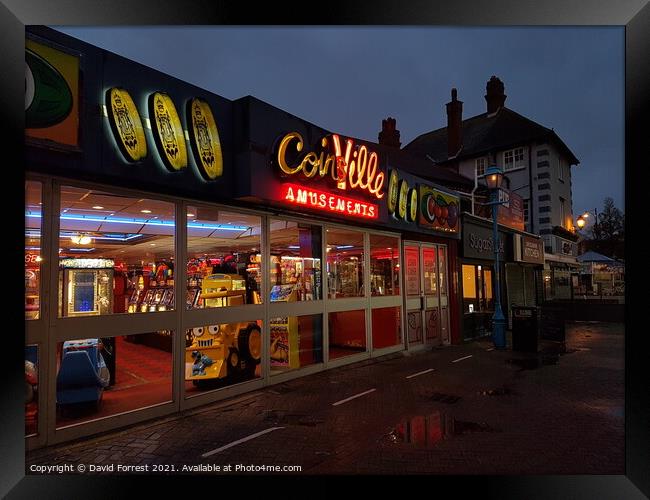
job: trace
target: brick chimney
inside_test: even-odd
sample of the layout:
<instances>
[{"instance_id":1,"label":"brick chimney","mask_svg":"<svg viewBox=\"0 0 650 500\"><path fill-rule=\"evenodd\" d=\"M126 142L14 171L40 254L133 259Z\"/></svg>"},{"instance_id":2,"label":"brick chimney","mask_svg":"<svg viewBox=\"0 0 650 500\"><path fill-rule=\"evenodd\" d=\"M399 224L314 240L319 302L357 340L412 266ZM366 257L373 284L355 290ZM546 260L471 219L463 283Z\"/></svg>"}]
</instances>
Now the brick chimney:
<instances>
[{"instance_id":1,"label":"brick chimney","mask_svg":"<svg viewBox=\"0 0 650 500\"><path fill-rule=\"evenodd\" d=\"M499 108L504 107L504 104L507 97L504 93L504 84L499 78L493 75L487 83L486 88L486 95L484 96L487 102L487 112L490 114L496 112Z\"/></svg>"},{"instance_id":2,"label":"brick chimney","mask_svg":"<svg viewBox=\"0 0 650 500\"><path fill-rule=\"evenodd\" d=\"M382 129L378 136L378 140L379 144L385 145L399 149L401 145L400 138L400 132L396 128L396 121L393 117L389 117L386 119L382 120Z\"/></svg>"},{"instance_id":3,"label":"brick chimney","mask_svg":"<svg viewBox=\"0 0 650 500\"><path fill-rule=\"evenodd\" d=\"M446 104L447 115L448 157L453 157L458 154L462 146L462 101L457 100L457 89L452 87L451 94L452 100Z\"/></svg>"}]
</instances>

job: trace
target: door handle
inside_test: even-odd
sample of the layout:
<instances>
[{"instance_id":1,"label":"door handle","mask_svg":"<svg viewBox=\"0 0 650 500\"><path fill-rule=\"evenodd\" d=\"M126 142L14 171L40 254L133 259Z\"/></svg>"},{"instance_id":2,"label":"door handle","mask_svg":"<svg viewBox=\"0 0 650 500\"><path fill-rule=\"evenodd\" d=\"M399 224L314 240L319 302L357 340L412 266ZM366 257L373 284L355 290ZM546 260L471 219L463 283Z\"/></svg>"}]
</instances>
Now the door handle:
<instances>
[{"instance_id":1,"label":"door handle","mask_svg":"<svg viewBox=\"0 0 650 500\"><path fill-rule=\"evenodd\" d=\"M420 301L421 303L420 308L421 310L425 310L425 296L421 295L420 297Z\"/></svg>"}]
</instances>

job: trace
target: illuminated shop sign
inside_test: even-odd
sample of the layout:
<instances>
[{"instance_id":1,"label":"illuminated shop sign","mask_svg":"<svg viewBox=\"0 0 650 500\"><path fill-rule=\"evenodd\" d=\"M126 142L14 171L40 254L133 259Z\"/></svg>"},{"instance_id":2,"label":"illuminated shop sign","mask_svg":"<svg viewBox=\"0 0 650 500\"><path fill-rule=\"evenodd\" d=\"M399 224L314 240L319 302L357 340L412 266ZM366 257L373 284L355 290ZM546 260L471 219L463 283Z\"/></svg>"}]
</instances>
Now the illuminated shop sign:
<instances>
[{"instance_id":1,"label":"illuminated shop sign","mask_svg":"<svg viewBox=\"0 0 650 500\"><path fill-rule=\"evenodd\" d=\"M60 260L59 264L61 268L72 268L77 269L81 268L88 269L99 269L114 268L114 259L98 258L66 258Z\"/></svg>"},{"instance_id":2,"label":"illuminated shop sign","mask_svg":"<svg viewBox=\"0 0 650 500\"><path fill-rule=\"evenodd\" d=\"M207 102L197 98L193 98L188 104L188 116L192 127L191 144L197 164L202 175L208 180L214 179L222 175L223 169L223 163L222 154L218 130L211 110Z\"/></svg>"},{"instance_id":3,"label":"illuminated shop sign","mask_svg":"<svg viewBox=\"0 0 650 500\"><path fill-rule=\"evenodd\" d=\"M281 200L292 204L348 216L370 219L377 219L379 212L377 205L363 201L353 199L331 193L321 191L294 184L283 184L281 190Z\"/></svg>"},{"instance_id":4,"label":"illuminated shop sign","mask_svg":"<svg viewBox=\"0 0 650 500\"><path fill-rule=\"evenodd\" d=\"M419 225L438 231L455 233L459 233L459 214L460 210L458 197L441 191L426 185L420 185L420 210Z\"/></svg>"},{"instance_id":5,"label":"illuminated shop sign","mask_svg":"<svg viewBox=\"0 0 650 500\"><path fill-rule=\"evenodd\" d=\"M290 132L280 140L277 149L276 161L282 173L288 176L301 174L307 179L329 177L338 190L356 190L380 199L385 195L382 191L385 179L384 173L379 170L377 153L369 151L365 145L355 147L353 139L346 139L344 148L341 139L338 135L334 134L321 138L319 150L301 154L304 147L304 140L299 132Z\"/></svg>"},{"instance_id":6,"label":"illuminated shop sign","mask_svg":"<svg viewBox=\"0 0 650 500\"><path fill-rule=\"evenodd\" d=\"M106 94L106 104L110 125L119 148L127 161L136 162L146 157L147 153L147 145L141 119L137 109L128 91L118 88L110 88Z\"/></svg>"},{"instance_id":7,"label":"illuminated shop sign","mask_svg":"<svg viewBox=\"0 0 650 500\"><path fill-rule=\"evenodd\" d=\"M25 136L32 138L74 147L78 146L79 116L79 58L26 38L25 45Z\"/></svg>"},{"instance_id":8,"label":"illuminated shop sign","mask_svg":"<svg viewBox=\"0 0 650 500\"><path fill-rule=\"evenodd\" d=\"M184 129L175 106L169 95L162 92L157 92L150 95L148 101L148 109L153 138L163 164L172 172L180 171L188 166L188 153L186 143L186 137L190 142L192 151L198 169L203 179L208 181L218 179L223 173L223 160L221 144L215 119L209 104L204 100L197 98L190 99L185 107L186 111L186 122L191 129L190 135ZM127 162L137 162L147 157L147 143L140 115L128 91L121 88L113 87L106 92L105 101L105 114L108 118L115 141Z\"/></svg>"},{"instance_id":9,"label":"illuminated shop sign","mask_svg":"<svg viewBox=\"0 0 650 500\"><path fill-rule=\"evenodd\" d=\"M157 92L150 95L149 100L149 112L152 123L153 134L163 163L172 171L177 171L187 167L187 152L183 130L181 122L173 102L167 94L161 92Z\"/></svg>"},{"instance_id":10,"label":"illuminated shop sign","mask_svg":"<svg viewBox=\"0 0 650 500\"><path fill-rule=\"evenodd\" d=\"M417 218L418 202L418 193L415 187L409 187L408 182L404 179L400 179L397 170L392 169L389 174L389 181L387 207L390 215L399 220L405 220L408 222L415 222Z\"/></svg>"}]
</instances>

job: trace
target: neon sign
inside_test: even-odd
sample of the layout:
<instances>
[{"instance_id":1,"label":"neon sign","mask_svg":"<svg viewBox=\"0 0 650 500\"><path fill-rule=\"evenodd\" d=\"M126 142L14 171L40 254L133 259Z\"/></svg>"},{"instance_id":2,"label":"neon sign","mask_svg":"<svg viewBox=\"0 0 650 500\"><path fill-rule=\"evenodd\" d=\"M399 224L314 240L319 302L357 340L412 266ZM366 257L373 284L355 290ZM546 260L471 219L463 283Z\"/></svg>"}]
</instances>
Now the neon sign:
<instances>
[{"instance_id":1,"label":"neon sign","mask_svg":"<svg viewBox=\"0 0 650 500\"><path fill-rule=\"evenodd\" d=\"M283 173L287 175L294 175L302 173L308 180L318 175L321 179L329 175L339 189L344 190L351 189L364 191L380 200L385 194L381 191L384 185L385 177L383 172L378 171L378 157L376 152L369 152L368 148L364 145L355 148L353 139L347 139L343 149L340 137L335 134L321 138L319 152L310 152L300 157L291 164L286 158L291 144L296 153L300 153L304 146L304 140L299 132L290 132L282 138L277 149L277 163Z\"/></svg>"},{"instance_id":2,"label":"neon sign","mask_svg":"<svg viewBox=\"0 0 650 500\"><path fill-rule=\"evenodd\" d=\"M281 199L285 202L334 213L368 219L377 219L379 214L378 205L345 197L293 184L282 184Z\"/></svg>"}]
</instances>

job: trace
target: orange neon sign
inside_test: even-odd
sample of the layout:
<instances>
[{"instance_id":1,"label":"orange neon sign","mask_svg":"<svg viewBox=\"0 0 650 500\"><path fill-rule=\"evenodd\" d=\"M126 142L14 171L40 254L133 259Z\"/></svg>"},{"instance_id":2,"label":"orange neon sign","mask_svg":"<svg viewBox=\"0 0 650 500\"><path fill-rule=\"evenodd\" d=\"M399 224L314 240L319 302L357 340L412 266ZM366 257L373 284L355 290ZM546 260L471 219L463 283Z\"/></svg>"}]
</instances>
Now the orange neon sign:
<instances>
[{"instance_id":1,"label":"orange neon sign","mask_svg":"<svg viewBox=\"0 0 650 500\"><path fill-rule=\"evenodd\" d=\"M315 209L356 217L370 219L377 219L379 214L378 205L345 197L335 194L321 191L294 184L282 184L281 197L282 201Z\"/></svg>"},{"instance_id":2,"label":"orange neon sign","mask_svg":"<svg viewBox=\"0 0 650 500\"><path fill-rule=\"evenodd\" d=\"M378 169L378 157L376 152L370 152L366 146L354 147L354 141L350 139L345 140L345 150L343 151L340 137L335 134L322 138L320 142L320 153L310 152L299 158L299 163L290 165L287 159L287 153L292 149L299 154L304 148L304 140L299 132L290 132L283 137L279 144L277 151L277 163L284 174L293 175L301 173L308 179L318 176L322 178L329 176L335 181L338 189L345 190L349 189L365 191L378 199L384 198L383 190L385 174Z\"/></svg>"}]
</instances>

